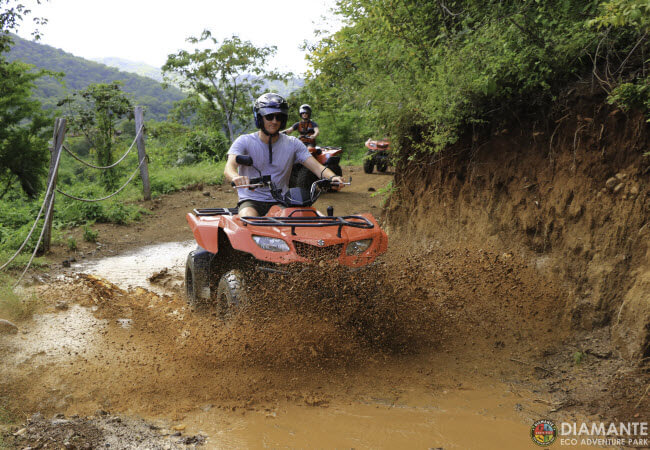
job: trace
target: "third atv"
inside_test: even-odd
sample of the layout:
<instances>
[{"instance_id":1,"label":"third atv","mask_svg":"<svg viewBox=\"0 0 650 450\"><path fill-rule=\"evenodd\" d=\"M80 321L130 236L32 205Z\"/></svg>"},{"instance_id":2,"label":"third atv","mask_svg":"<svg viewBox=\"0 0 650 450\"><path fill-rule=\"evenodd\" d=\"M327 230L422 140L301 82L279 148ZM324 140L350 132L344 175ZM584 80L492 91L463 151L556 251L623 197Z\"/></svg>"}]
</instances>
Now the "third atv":
<instances>
[{"instance_id":1,"label":"third atv","mask_svg":"<svg viewBox=\"0 0 650 450\"><path fill-rule=\"evenodd\" d=\"M387 139L381 140L374 140L368 139L365 144L368 149L364 157L363 168L365 173L369 174L372 173L375 166L379 172L386 172L389 165L389 155L390 143Z\"/></svg>"},{"instance_id":2,"label":"third atv","mask_svg":"<svg viewBox=\"0 0 650 450\"><path fill-rule=\"evenodd\" d=\"M283 206L273 206L265 217L239 217L237 208L196 209L186 217L199 247L187 256L185 281L188 300L194 306L213 305L220 316L225 319L235 315L248 301L245 282L257 271L288 274L290 265L310 265L324 261L354 268L367 266L387 250L388 238L373 216L367 213L354 215L334 216L332 207L328 207L327 216L312 207L322 191L329 188L333 182L328 179L316 180L309 189L291 188L284 193L272 182L270 176L259 173L261 177L250 180L250 184L236 187L246 188L269 189L274 199ZM250 156L237 155L237 164L253 166L253 162Z\"/></svg>"}]
</instances>

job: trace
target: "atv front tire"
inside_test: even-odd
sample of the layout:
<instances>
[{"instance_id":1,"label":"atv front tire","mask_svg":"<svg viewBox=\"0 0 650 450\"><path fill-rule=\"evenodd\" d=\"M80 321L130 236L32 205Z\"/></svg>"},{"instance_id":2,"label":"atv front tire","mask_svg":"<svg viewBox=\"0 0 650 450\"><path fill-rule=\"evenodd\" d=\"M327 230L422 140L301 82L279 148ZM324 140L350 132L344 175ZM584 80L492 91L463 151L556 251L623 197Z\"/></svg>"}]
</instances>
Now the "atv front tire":
<instances>
[{"instance_id":1,"label":"atv front tire","mask_svg":"<svg viewBox=\"0 0 650 450\"><path fill-rule=\"evenodd\" d=\"M220 279L218 284L215 302L217 307L218 313L224 320L229 320L235 317L241 311L244 306L248 304L248 300L245 289L245 285L243 273L238 270L231 270L223 275Z\"/></svg>"},{"instance_id":2,"label":"atv front tire","mask_svg":"<svg viewBox=\"0 0 650 450\"><path fill-rule=\"evenodd\" d=\"M370 174L373 172L374 164L374 158L372 153L370 152L369 152L364 156L363 169L366 174Z\"/></svg>"},{"instance_id":3,"label":"atv front tire","mask_svg":"<svg viewBox=\"0 0 650 450\"><path fill-rule=\"evenodd\" d=\"M186 261L185 280L186 292L188 303L194 308L206 306L210 301L210 262L211 254L207 251L199 247L189 253Z\"/></svg>"}]
</instances>

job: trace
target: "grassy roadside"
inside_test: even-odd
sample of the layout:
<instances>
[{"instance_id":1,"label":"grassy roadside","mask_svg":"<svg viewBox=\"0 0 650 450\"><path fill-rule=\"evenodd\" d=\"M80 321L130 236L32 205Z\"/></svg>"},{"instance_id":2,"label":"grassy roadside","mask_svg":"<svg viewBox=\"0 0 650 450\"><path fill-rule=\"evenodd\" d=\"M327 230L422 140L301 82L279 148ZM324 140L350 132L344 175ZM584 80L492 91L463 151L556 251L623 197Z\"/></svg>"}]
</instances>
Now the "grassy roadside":
<instances>
[{"instance_id":1,"label":"grassy roadside","mask_svg":"<svg viewBox=\"0 0 650 450\"><path fill-rule=\"evenodd\" d=\"M13 287L15 280L11 276L4 274L0 274L0 319L4 319L13 322L29 319L37 310L41 302L36 296L27 294L21 294L14 292ZM0 403L0 424L3 418L2 406Z\"/></svg>"}]
</instances>

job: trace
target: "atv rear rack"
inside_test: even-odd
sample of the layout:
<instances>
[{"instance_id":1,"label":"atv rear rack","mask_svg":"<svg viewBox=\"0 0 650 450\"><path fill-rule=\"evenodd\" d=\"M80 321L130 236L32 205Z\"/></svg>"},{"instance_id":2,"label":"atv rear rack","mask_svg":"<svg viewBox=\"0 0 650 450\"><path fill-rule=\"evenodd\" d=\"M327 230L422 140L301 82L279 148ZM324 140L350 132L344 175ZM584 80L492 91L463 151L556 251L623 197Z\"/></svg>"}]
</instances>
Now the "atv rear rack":
<instances>
[{"instance_id":1,"label":"atv rear rack","mask_svg":"<svg viewBox=\"0 0 650 450\"><path fill-rule=\"evenodd\" d=\"M295 229L298 227L319 227L338 226L337 237L341 238L341 230L344 226L357 228L368 229L374 228L374 224L365 217L354 215L348 216L326 216L304 217L270 217L266 216L256 217L241 217L240 219L244 225L283 227L291 227L291 234L295 236Z\"/></svg>"},{"instance_id":2,"label":"atv rear rack","mask_svg":"<svg viewBox=\"0 0 650 450\"><path fill-rule=\"evenodd\" d=\"M228 215L235 215L239 212L237 207L235 208L206 208L194 209L193 212L196 216L205 216Z\"/></svg>"}]
</instances>

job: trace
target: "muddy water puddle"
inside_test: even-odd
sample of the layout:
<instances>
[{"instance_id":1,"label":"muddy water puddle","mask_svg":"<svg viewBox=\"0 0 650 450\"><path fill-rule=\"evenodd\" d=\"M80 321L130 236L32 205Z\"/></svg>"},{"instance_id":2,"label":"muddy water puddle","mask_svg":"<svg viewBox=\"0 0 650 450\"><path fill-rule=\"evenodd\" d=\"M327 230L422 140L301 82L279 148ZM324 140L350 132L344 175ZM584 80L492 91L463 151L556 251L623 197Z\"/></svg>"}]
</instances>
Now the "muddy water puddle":
<instances>
[{"instance_id":1,"label":"muddy water puddle","mask_svg":"<svg viewBox=\"0 0 650 450\"><path fill-rule=\"evenodd\" d=\"M190 251L196 248L196 244L193 240L183 242L172 242L146 246L125 254L114 256L73 265L73 268L77 271L99 276L124 289L139 287L143 287L159 294L167 293L171 290L180 288L182 284L186 257ZM166 282L152 282L148 279L154 275L163 273L161 278L167 278Z\"/></svg>"},{"instance_id":2,"label":"muddy water puddle","mask_svg":"<svg viewBox=\"0 0 650 450\"><path fill-rule=\"evenodd\" d=\"M503 390L506 386L482 386L472 390L448 392L436 395L413 391L409 397L396 402L380 399L371 399L359 402L334 402L326 407L312 407L285 403L265 412L248 412L244 414L204 411L188 415L185 420L189 430L209 435L208 446L212 448L275 448L279 447L302 448L422 448L467 449L518 449L530 447L530 426L516 410L531 400Z\"/></svg>"},{"instance_id":3,"label":"muddy water puddle","mask_svg":"<svg viewBox=\"0 0 650 450\"><path fill-rule=\"evenodd\" d=\"M97 348L96 334L107 325L105 320L96 319L90 309L74 305L66 311L57 313L48 313L35 316L26 333L20 333L14 336L7 337L4 343L13 349L3 359L7 363L6 367L33 362L36 358L42 363L53 362L59 363L68 359L74 359L80 354L92 354Z\"/></svg>"}]
</instances>

